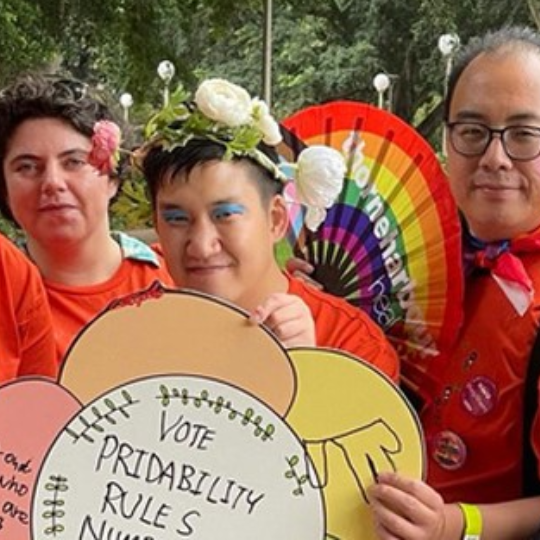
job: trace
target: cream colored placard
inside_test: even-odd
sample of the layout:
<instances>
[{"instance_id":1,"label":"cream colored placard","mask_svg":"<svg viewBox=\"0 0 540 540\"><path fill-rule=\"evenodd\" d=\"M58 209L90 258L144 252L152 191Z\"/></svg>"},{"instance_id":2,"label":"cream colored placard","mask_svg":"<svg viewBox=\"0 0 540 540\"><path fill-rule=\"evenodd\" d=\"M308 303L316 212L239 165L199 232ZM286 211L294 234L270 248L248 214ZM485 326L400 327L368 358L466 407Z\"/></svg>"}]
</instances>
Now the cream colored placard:
<instances>
[{"instance_id":1,"label":"cream colored placard","mask_svg":"<svg viewBox=\"0 0 540 540\"><path fill-rule=\"evenodd\" d=\"M322 349L284 349L273 335L263 327L251 325L245 312L215 298L189 291L172 291L156 285L147 290L123 300L99 316L84 329L70 350L59 381L91 410L95 400L114 389L155 377L190 377L207 385L218 384L253 397L282 419L307 451L307 456L293 458L294 466L313 472L298 476L301 485L319 492L324 503L325 540L375 540L366 491L379 471L392 470L417 478L423 478L425 462L423 437L417 417L402 393L389 379L368 363L338 351ZM240 439L229 444L237 447L239 473L251 457ZM155 422L140 421L138 428L145 435L155 428ZM261 479L267 476L263 460L259 462Z\"/></svg>"},{"instance_id":2,"label":"cream colored placard","mask_svg":"<svg viewBox=\"0 0 540 540\"><path fill-rule=\"evenodd\" d=\"M282 418L253 396L229 384L195 376L163 375L132 381L108 392L91 402L72 419L54 443L41 470L34 499L32 527L33 539L80 540L112 539L147 540L274 540L280 538L293 538L297 540L324 540L325 519L322 495L315 483L302 482L303 478L313 475L313 469L301 442Z\"/></svg>"}]
</instances>

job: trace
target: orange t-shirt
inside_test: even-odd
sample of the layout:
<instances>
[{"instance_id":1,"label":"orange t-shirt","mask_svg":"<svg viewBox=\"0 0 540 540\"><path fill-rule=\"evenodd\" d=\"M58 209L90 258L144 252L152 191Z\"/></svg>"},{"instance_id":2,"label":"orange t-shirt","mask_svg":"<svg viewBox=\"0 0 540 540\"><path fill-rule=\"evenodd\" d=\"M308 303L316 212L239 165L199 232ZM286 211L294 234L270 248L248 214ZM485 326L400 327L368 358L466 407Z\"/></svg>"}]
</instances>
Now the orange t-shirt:
<instances>
[{"instance_id":1,"label":"orange t-shirt","mask_svg":"<svg viewBox=\"0 0 540 540\"><path fill-rule=\"evenodd\" d=\"M122 248L124 258L120 266L111 278L104 282L87 286L69 286L44 280L53 317L58 361L60 365L69 347L81 329L116 299L146 288L156 281L172 286L173 282L166 268L162 257L152 250L144 243L136 239L120 233L114 233L113 237L118 241Z\"/></svg>"},{"instance_id":2,"label":"orange t-shirt","mask_svg":"<svg viewBox=\"0 0 540 540\"><path fill-rule=\"evenodd\" d=\"M300 297L309 307L315 323L317 346L338 349L353 354L371 364L396 381L399 375L399 364L396 352L380 328L371 319L366 313L348 303L343 299L318 290L296 278L288 275L289 283L289 293Z\"/></svg>"},{"instance_id":3,"label":"orange t-shirt","mask_svg":"<svg viewBox=\"0 0 540 540\"><path fill-rule=\"evenodd\" d=\"M42 375L55 377L57 373L57 365L55 358L54 338L50 311L47 304L45 292L37 268L7 239L0 235L0 383L24 375Z\"/></svg>"}]
</instances>

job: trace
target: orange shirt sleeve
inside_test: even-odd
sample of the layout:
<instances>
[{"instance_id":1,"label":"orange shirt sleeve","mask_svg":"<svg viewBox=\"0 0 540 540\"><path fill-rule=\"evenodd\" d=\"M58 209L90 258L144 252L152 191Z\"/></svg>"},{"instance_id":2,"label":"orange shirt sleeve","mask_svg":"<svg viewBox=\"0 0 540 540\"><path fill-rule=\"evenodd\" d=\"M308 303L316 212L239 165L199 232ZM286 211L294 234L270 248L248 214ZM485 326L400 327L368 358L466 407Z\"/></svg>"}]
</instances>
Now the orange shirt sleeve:
<instances>
[{"instance_id":1,"label":"orange shirt sleeve","mask_svg":"<svg viewBox=\"0 0 540 540\"><path fill-rule=\"evenodd\" d=\"M57 371L53 330L50 311L40 276L33 264L14 246L5 237L0 237L0 299L0 325L1 329L0 340L0 382L24 375L40 375L56 377Z\"/></svg>"},{"instance_id":2,"label":"orange shirt sleeve","mask_svg":"<svg viewBox=\"0 0 540 540\"><path fill-rule=\"evenodd\" d=\"M304 300L311 310L315 322L317 343L318 347L328 347L338 349L352 354L375 366L397 383L399 375L399 364L397 353L384 334L382 330L366 313L350 304L343 299L318 290L289 275L289 293L299 296Z\"/></svg>"}]
</instances>

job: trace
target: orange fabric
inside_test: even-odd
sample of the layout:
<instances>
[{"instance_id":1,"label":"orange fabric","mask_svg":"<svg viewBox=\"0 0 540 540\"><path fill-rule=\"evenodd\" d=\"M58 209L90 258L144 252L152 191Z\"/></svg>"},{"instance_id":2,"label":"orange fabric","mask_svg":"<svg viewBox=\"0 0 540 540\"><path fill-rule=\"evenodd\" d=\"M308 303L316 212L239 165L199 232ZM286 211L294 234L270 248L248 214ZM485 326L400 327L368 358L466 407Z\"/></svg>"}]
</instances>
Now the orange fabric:
<instances>
[{"instance_id":1,"label":"orange fabric","mask_svg":"<svg viewBox=\"0 0 540 540\"><path fill-rule=\"evenodd\" d=\"M526 253L520 257L536 291L532 307L520 318L499 286L487 271L477 271L468 278L465 300L465 320L458 342L451 354L432 361L421 389L426 405L421 413L421 420L426 435L428 460L428 483L440 491L447 502L465 501L489 503L521 497L521 463L524 383L529 359L540 319L540 259L537 254ZM535 430L534 435L535 448L540 456L540 430Z\"/></svg>"},{"instance_id":2,"label":"orange fabric","mask_svg":"<svg viewBox=\"0 0 540 540\"><path fill-rule=\"evenodd\" d=\"M165 285L174 285L161 258L160 259L160 268L150 263L131 259L124 259L119 269L108 281L96 285L75 287L44 281L53 315L57 348L57 357L60 364L70 345L78 333L86 324L103 310L113 301L118 298L148 287L157 279Z\"/></svg>"},{"instance_id":3,"label":"orange fabric","mask_svg":"<svg viewBox=\"0 0 540 540\"><path fill-rule=\"evenodd\" d=\"M343 350L361 358L379 369L397 382L399 371L397 354L379 327L362 311L354 307L342 299L318 290L296 278L288 275L289 283L289 293L301 297L311 310L315 322L317 343L318 347L327 347Z\"/></svg>"},{"instance_id":4,"label":"orange fabric","mask_svg":"<svg viewBox=\"0 0 540 540\"><path fill-rule=\"evenodd\" d=\"M46 302L46 297L38 271L26 257L8 240L0 234L0 383L24 375L42 375L55 377L57 373L57 365L55 359L54 339L50 312Z\"/></svg>"}]
</instances>

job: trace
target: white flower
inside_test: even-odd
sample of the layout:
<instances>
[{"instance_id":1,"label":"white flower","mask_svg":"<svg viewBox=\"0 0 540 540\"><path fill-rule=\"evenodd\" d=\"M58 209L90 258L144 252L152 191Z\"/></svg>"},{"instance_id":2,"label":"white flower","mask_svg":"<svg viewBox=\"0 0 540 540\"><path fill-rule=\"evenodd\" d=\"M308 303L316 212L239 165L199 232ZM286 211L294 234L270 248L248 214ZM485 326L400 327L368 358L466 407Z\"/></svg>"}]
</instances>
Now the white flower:
<instances>
[{"instance_id":1,"label":"white flower","mask_svg":"<svg viewBox=\"0 0 540 540\"><path fill-rule=\"evenodd\" d=\"M263 142L271 146L277 146L282 140L282 136L278 124L270 113L268 106L265 102L255 97L252 101L252 113L255 125L259 128L263 135Z\"/></svg>"},{"instance_id":2,"label":"white flower","mask_svg":"<svg viewBox=\"0 0 540 540\"><path fill-rule=\"evenodd\" d=\"M220 122L230 127L234 127L250 123L252 110L251 97L245 89L230 82L222 79L209 79L200 84L195 94L194 99L197 106L202 113L209 118L217 122Z\"/></svg>"},{"instance_id":3,"label":"white flower","mask_svg":"<svg viewBox=\"0 0 540 540\"><path fill-rule=\"evenodd\" d=\"M326 214L326 209L333 205L342 190L346 167L344 159L340 152L330 147L319 145L309 147L302 151L298 159L295 180L299 202L305 205L308 209L306 217L306 226L311 230L315 231L325 218Z\"/></svg>"},{"instance_id":4,"label":"white flower","mask_svg":"<svg viewBox=\"0 0 540 540\"><path fill-rule=\"evenodd\" d=\"M320 225L325 219L327 214L326 210L318 207L308 207L304 218L306 227L313 232L317 231L317 230Z\"/></svg>"},{"instance_id":5,"label":"white flower","mask_svg":"<svg viewBox=\"0 0 540 540\"><path fill-rule=\"evenodd\" d=\"M261 118L259 122L259 127L263 133L263 142L271 146L275 146L279 144L282 140L282 136L280 130L279 125L270 114Z\"/></svg>"}]
</instances>

